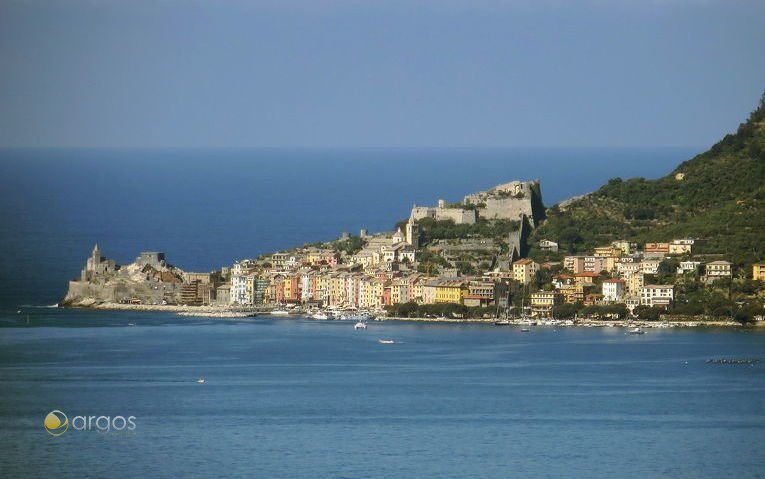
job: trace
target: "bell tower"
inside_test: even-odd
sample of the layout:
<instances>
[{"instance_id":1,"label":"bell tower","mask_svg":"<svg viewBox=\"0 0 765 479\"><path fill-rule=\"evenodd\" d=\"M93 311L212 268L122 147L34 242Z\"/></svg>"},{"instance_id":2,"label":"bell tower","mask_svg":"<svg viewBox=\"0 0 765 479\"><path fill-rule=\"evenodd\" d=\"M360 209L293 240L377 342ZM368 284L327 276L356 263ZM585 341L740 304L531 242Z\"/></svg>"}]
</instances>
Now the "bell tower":
<instances>
[{"instance_id":1,"label":"bell tower","mask_svg":"<svg viewBox=\"0 0 765 479\"><path fill-rule=\"evenodd\" d=\"M420 247L419 246L419 232L418 227L415 221L410 217L409 221L407 222L405 227L406 231L405 238L406 236L406 243L416 248Z\"/></svg>"}]
</instances>

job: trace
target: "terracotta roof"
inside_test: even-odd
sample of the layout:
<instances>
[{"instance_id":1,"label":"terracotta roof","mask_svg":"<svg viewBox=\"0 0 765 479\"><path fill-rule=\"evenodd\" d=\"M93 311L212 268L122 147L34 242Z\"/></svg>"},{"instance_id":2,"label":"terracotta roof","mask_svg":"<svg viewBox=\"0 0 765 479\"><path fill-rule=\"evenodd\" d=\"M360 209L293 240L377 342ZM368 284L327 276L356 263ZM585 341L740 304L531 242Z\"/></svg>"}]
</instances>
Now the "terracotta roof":
<instances>
[{"instance_id":1,"label":"terracotta roof","mask_svg":"<svg viewBox=\"0 0 765 479\"><path fill-rule=\"evenodd\" d=\"M486 297L479 295L469 295L469 294L464 296L464 299L490 299Z\"/></svg>"}]
</instances>

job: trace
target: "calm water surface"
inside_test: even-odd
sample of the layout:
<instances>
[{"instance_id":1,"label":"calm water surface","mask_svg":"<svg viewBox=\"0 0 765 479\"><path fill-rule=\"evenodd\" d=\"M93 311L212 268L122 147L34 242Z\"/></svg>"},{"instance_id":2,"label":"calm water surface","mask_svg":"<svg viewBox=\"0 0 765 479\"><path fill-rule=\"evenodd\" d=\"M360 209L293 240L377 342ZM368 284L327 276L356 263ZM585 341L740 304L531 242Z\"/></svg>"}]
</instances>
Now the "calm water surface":
<instances>
[{"instance_id":1,"label":"calm water surface","mask_svg":"<svg viewBox=\"0 0 765 479\"><path fill-rule=\"evenodd\" d=\"M113 313L39 309L27 318L5 318L0 335L0 473L5 477L207 477L211 476L312 478L321 477L636 477L762 477L765 472L765 366L724 366L705 363L711 357L762 357L765 346L764 333L727 330L652 330L642 336L625 335L623 329L536 329L524 334L519 329L479 325L372 323L367 331L354 331L350 323L276 319L237 320L182 319L161 313ZM58 438L47 435L42 420L52 408L73 415L135 415L137 427L133 435L70 430ZM379 345L379 338L395 338L396 345Z\"/></svg>"}]
</instances>

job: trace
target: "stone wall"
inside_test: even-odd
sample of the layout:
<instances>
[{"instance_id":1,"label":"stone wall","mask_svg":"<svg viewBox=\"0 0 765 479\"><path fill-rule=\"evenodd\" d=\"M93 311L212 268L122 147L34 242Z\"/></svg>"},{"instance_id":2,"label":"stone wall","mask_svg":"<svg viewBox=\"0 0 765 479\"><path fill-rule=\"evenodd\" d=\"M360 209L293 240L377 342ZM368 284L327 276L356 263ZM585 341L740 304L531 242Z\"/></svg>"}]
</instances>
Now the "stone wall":
<instances>
[{"instance_id":1,"label":"stone wall","mask_svg":"<svg viewBox=\"0 0 765 479\"><path fill-rule=\"evenodd\" d=\"M478 205L478 213L480 217L488 219L499 219L518 220L525 216L533 228L544 216L544 208L541 195L541 187L539 181L515 181L499 185L489 190L472 194L464 197L464 203Z\"/></svg>"},{"instance_id":2,"label":"stone wall","mask_svg":"<svg viewBox=\"0 0 765 479\"><path fill-rule=\"evenodd\" d=\"M165 301L170 304L180 304L181 284L154 282L115 282L108 284L100 284L70 280L68 292L62 303L68 306L90 306L101 303L121 303L138 302L138 304L161 304Z\"/></svg>"},{"instance_id":3,"label":"stone wall","mask_svg":"<svg viewBox=\"0 0 765 479\"><path fill-rule=\"evenodd\" d=\"M458 224L474 224L476 221L476 211L468 209L441 207L430 207L414 206L411 211L410 218L416 221L425 218L432 218L439 221L446 220L451 220Z\"/></svg>"}]
</instances>

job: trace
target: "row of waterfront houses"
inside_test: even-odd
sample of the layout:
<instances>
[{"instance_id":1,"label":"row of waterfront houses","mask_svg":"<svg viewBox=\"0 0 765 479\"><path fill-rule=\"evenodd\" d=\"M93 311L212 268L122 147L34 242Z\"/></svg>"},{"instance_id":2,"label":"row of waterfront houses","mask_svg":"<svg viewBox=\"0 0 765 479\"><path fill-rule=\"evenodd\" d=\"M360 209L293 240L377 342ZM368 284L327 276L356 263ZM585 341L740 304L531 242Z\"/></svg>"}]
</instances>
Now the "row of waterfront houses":
<instances>
[{"instance_id":1,"label":"row of waterfront houses","mask_svg":"<svg viewBox=\"0 0 765 479\"><path fill-rule=\"evenodd\" d=\"M326 307L378 309L388 305L411 302L422 304L455 303L470 306L507 305L510 293L536 281L538 271L554 264L540 264L526 257L512 263L508 271L493 270L474 277L457 277L452 273L435 276L416 272L409 268L416 264L416 250L400 230L391 236L379 235L368 237L366 247L353 255L340 254L328 248L310 248L288 253L275 253L259 261L245 260L236 263L224 273L230 282L215 285L215 291L204 298L203 303L249 306L292 303L321 305ZM567 302L589 304L624 303L631 311L638 305L668 307L675 299L674 285L646 283L646 277L658 274L660 264L666 256L678 255L686 258L678 264L677 274L700 271L705 282L732 277L732 263L725 261L700 262L686 259L692 252L695 239L681 239L666 243L646 243L641 252L635 243L616 241L607 246L595 248L591 255L567 256L562 261L563 273L554 276L548 290L529 293L531 311L535 315L549 315L555 305ZM755 264L752 271L755 279L765 280L765 265ZM547 246L554 242L544 240Z\"/></svg>"},{"instance_id":2,"label":"row of waterfront houses","mask_svg":"<svg viewBox=\"0 0 765 479\"><path fill-rule=\"evenodd\" d=\"M327 307L377 309L390 305L411 302L424 304L455 303L471 306L486 306L494 303L497 294L507 297L507 283L491 278L476 277L466 278L441 278L414 272L379 271L375 274L344 268L329 268L322 270L303 268L293 271L280 271L262 267L240 268L235 267L232 271L230 285L225 284L218 287L218 303L227 302L234 305L251 306L262 304L315 304Z\"/></svg>"}]
</instances>

